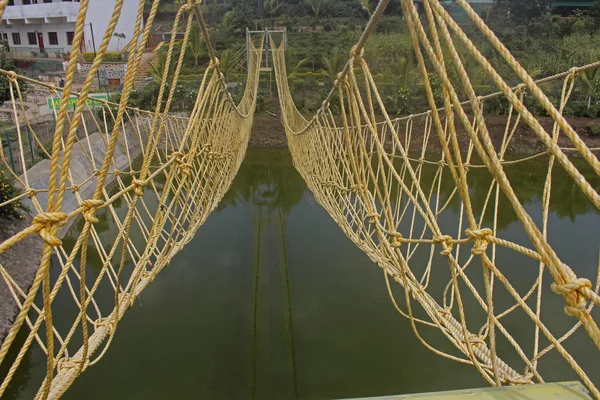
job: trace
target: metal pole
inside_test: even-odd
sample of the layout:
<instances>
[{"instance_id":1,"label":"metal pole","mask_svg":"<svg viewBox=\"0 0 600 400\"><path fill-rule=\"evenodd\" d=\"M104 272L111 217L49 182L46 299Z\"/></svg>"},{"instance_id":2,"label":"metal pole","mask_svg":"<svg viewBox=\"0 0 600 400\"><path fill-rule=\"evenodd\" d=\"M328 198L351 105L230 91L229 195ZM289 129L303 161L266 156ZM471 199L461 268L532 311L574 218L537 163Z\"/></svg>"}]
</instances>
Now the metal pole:
<instances>
[{"instance_id":1,"label":"metal pole","mask_svg":"<svg viewBox=\"0 0 600 400\"><path fill-rule=\"evenodd\" d=\"M32 167L35 163L35 158L33 148L33 144L30 131L27 125L25 128L28 138L29 147L31 155L32 163Z\"/></svg>"},{"instance_id":2,"label":"metal pole","mask_svg":"<svg viewBox=\"0 0 600 400\"><path fill-rule=\"evenodd\" d=\"M15 174L16 172L16 170L14 160L10 138L8 131L5 131L6 138L7 138L9 153L9 157L10 157L12 169Z\"/></svg>"},{"instance_id":3,"label":"metal pole","mask_svg":"<svg viewBox=\"0 0 600 400\"><path fill-rule=\"evenodd\" d=\"M89 23L90 27L91 35L93 48L94 54L94 58L96 58L97 52L96 54L96 49L94 35L93 26L91 22ZM96 72L99 88L101 87L101 83L100 79L99 68L98 69ZM106 88L107 100L109 99L108 86Z\"/></svg>"},{"instance_id":4,"label":"metal pole","mask_svg":"<svg viewBox=\"0 0 600 400\"><path fill-rule=\"evenodd\" d=\"M249 56L249 45L250 35L248 27L246 29L246 47L247 65L247 73L249 73L249 69L250 65L249 66L250 61Z\"/></svg>"}]
</instances>

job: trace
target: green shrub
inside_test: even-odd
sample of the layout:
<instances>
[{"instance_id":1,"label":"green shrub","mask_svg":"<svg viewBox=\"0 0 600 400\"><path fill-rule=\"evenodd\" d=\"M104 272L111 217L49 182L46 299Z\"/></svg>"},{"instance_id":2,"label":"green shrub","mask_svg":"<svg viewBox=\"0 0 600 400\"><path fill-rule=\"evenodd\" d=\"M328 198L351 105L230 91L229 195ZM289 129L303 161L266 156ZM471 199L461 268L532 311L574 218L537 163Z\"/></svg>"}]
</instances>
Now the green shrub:
<instances>
[{"instance_id":1,"label":"green shrub","mask_svg":"<svg viewBox=\"0 0 600 400\"><path fill-rule=\"evenodd\" d=\"M590 135L595 136L600 136L600 123L598 122L590 122L587 126L588 132Z\"/></svg>"},{"instance_id":2,"label":"green shrub","mask_svg":"<svg viewBox=\"0 0 600 400\"><path fill-rule=\"evenodd\" d=\"M103 62L119 62L123 61L122 55L120 53L112 52L108 52L104 54ZM89 63L93 62L95 57L95 53L91 52L87 52L83 53L84 60Z\"/></svg>"},{"instance_id":3,"label":"green shrub","mask_svg":"<svg viewBox=\"0 0 600 400\"><path fill-rule=\"evenodd\" d=\"M12 199L20 194L20 190L15 187L13 181L4 171L0 169L0 204ZM9 203L4 206L0 207L0 217L4 217L21 218L22 216L20 211L24 208L23 207L20 201L16 201Z\"/></svg>"}]
</instances>

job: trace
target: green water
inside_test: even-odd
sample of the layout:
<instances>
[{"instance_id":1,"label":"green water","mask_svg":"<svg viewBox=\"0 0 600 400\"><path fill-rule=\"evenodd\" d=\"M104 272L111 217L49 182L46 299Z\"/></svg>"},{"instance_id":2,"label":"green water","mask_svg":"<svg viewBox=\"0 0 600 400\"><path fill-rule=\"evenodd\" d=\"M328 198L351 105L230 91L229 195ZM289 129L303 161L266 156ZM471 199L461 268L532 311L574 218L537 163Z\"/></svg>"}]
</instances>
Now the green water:
<instances>
[{"instance_id":1,"label":"green water","mask_svg":"<svg viewBox=\"0 0 600 400\"><path fill-rule=\"evenodd\" d=\"M230 192L190 243L143 293L121 323L107 354L79 378L64 397L68 399L315 399L355 397L457 389L487 385L474 368L439 357L420 344L408 323L392 307L381 271L348 239L314 199L292 165L288 150L250 150ZM557 173L554 196L551 201L550 240L563 260L574 267L579 275L594 279L597 265L600 215L563 174ZM534 162L510 171L510 177L518 194L536 221L540 219L540 197L545 177L544 163ZM45 361L35 344L17 373L6 398L32 399L45 373ZM499 250L504 271L518 288L537 275L537 264ZM573 345L568 346L596 383L600 385L600 368L597 364L597 350L591 349L585 332L578 331ZM525 244L527 239L506 202L500 202L499 236ZM542 371L550 382L577 378L553 351ZM562 314L562 299L545 289L544 299L555 330L572 322ZM487 174L472 171L470 185L476 208L482 206L489 184ZM530 352L532 338L528 331L520 334L519 326L529 320L518 312L503 321ZM59 298L55 305L57 318L72 319L73 305ZM445 337L424 329L423 336L442 349L451 350ZM446 226L456 225L458 209L456 201L441 221ZM115 235L116 229L107 217L97 226L103 236ZM432 290L442 290L448 276L432 275ZM443 258L435 256L435 266L444 271L449 268ZM440 191L447 196L453 186L447 181ZM417 255L413 260L416 269L427 257ZM600 183L588 170L592 185L598 188ZM99 292L106 302L112 299L110 292ZM78 236L76 226L64 243ZM433 178L433 170L425 172L424 180ZM395 288L396 296L403 301L402 290ZM515 357L509 351L502 355L510 360Z\"/></svg>"}]
</instances>

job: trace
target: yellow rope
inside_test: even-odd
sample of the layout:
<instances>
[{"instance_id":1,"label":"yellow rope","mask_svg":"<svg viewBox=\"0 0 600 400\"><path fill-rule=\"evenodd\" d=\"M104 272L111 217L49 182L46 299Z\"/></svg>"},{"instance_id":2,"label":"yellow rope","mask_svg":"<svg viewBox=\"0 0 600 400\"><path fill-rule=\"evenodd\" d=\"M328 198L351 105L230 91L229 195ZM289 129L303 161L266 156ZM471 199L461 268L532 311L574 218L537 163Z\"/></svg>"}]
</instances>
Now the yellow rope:
<instances>
[{"instance_id":1,"label":"yellow rope","mask_svg":"<svg viewBox=\"0 0 600 400\"><path fill-rule=\"evenodd\" d=\"M283 122L294 163L315 196L350 239L384 270L389 294L396 309L410 321L417 338L435 353L457 361L472 364L492 386L543 382L538 362L552 350L557 351L596 398L600 398L599 389L564 344L581 325L594 343L590 349L596 359L600 344L600 332L590 310L599 303L597 278L579 276L563 262L548 241L548 219L554 163L559 164L595 207L600 208L600 197L573 162L570 154L577 153L598 174L595 150L587 147L563 116L578 72L597 67L596 63L543 79L539 83L562 81L563 89L559 105L554 105L495 37L465 0L457 0L475 24L501 53L523 83L511 89L437 0L423 0L427 32L412 0L400 0L430 108L424 113L393 119L388 115L362 51L366 37L350 52L346 68L337 77L332 92L312 118L304 118L295 107L286 76L283 44L270 38ZM505 172L507 166L518 166L547 155L548 159L547 176L542 195L542 224L538 227L517 197ZM545 270L553 277L552 290L565 298L567 315L577 317L566 334L550 329L541 312ZM537 262L536 275L525 294L517 291L499 264L496 255L500 248ZM531 242L530 248L499 237L498 226L500 197L507 199ZM507 98L510 108L501 144L494 145L483 113L484 102L497 97ZM500 89L498 93L478 97L463 64L456 43L464 46ZM517 129L524 122L547 150L535 155L508 160L504 159ZM468 182L469 172L474 168L489 170L491 181L483 207L474 205ZM515 332L503 321L517 309L530 321L533 349L525 349L515 338ZM525 91L532 94L549 113L555 124L549 133L522 103ZM439 349L427 342L420 331L424 326L437 328L454 345L458 354ZM451 276L440 297L430 286L432 276L439 273L436 253L446 258ZM459 204L459 221L453 232L443 230L440 221L451 202ZM433 72L443 83L443 105L437 104L429 77ZM475 326L471 309L466 310L465 299L477 305L486 317L483 325ZM400 308L389 282L389 276L405 290L405 309ZM509 365L501 359L507 343L519 360ZM513 299L511 307L498 310L497 298L501 293ZM441 182L452 182L454 189L447 200L441 198ZM413 121L425 116L425 130L420 136L413 131ZM433 179L424 180L423 172L426 165L437 170ZM425 265L411 261L417 253L430 255ZM430 148L435 140L443 151L437 156L431 156ZM561 133L573 144L572 148L558 144ZM494 217L489 226L482 225L485 213ZM457 94L459 87L469 97L462 103ZM542 350L540 346L542 335L550 345ZM474 275L477 263L482 266L482 274ZM457 79L450 79L449 68L456 72ZM415 148L420 148L420 155L409 154ZM415 301L419 306L419 313L415 314ZM333 115L334 104L340 115Z\"/></svg>"},{"instance_id":2,"label":"yellow rope","mask_svg":"<svg viewBox=\"0 0 600 400\"><path fill-rule=\"evenodd\" d=\"M0 244L0 255L11 252L16 244L29 236L38 235L44 244L40 265L30 290L18 287L6 266L0 264L0 273L19 306L19 314L0 348L0 361L9 370L0 386L0 397L5 393L17 369L34 340L38 342L46 355L47 370L36 399L59 398L79 375L103 356L111 342L119 321L141 292L194 235L228 189L243 159L248 141L256 103L263 36L250 44L250 68L242 101L236 106L227 89L215 55L203 76L193 109L187 118L171 116L169 112L178 84L194 17L198 17L206 36L207 32L196 0L190 0L178 10L173 28L174 34L181 22L186 25L181 51L175 56L176 34L172 36L155 112L149 112L127 107L133 85L160 1L154 0L143 29L144 0L139 1L134 31L140 42L130 47L124 84L119 104L101 100L101 107L94 109L88 103L90 90L120 16L123 0L116 0L110 21L80 92L72 91L74 74L89 0L81 0L65 87L59 92L54 86L4 71L0 73L9 78L11 98L17 128L23 120L39 146L45 141L28 121L24 112L20 83L26 82L54 97L60 93L60 108L55 111L56 129L52 138L47 188L32 187L30 171L14 177L24 187L24 193L1 204L6 205L29 197L34 215L31 225ZM79 311L69 326L56 326L52 318L54 301L59 294L71 296ZM64 248L58 230L81 216L85 224L72 247ZM97 232L100 212L120 229L117 238L105 239ZM7 356L24 321L29 326L29 332L23 345L16 349L17 356L9 360ZM113 290L115 300L111 307L101 306L94 298L100 288ZM101 266L94 276L88 276L89 256L92 252L100 258ZM58 261L58 277L50 279L51 257ZM127 208L126 215L117 214L115 202L124 202ZM68 110L68 100L73 94L78 98L74 111ZM19 153L25 166L23 141L19 130ZM141 167L136 167L135 154L142 154ZM75 208L65 202L68 195L77 202ZM34 302L41 286L41 307ZM91 174L82 177L81 162ZM214 54L209 37L205 38L210 54ZM11 171L2 154L2 168ZM117 167L124 157L128 165ZM141 237L130 237L134 231L141 233ZM7 2L1 1L0 14ZM46 333L39 333L43 323Z\"/></svg>"}]
</instances>

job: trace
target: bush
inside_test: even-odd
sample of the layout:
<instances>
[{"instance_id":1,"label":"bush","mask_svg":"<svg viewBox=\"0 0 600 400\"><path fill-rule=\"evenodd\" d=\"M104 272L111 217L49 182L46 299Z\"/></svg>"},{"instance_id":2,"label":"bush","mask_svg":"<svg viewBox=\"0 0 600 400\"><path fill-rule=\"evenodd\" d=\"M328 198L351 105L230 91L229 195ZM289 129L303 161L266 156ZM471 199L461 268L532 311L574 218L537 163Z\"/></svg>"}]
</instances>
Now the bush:
<instances>
[{"instance_id":1,"label":"bush","mask_svg":"<svg viewBox=\"0 0 600 400\"><path fill-rule=\"evenodd\" d=\"M600 136L600 123L598 122L591 122L587 125L588 133L591 135L596 137Z\"/></svg>"},{"instance_id":2,"label":"bush","mask_svg":"<svg viewBox=\"0 0 600 400\"><path fill-rule=\"evenodd\" d=\"M123 57L120 53L112 52L107 52L104 56L103 61L106 62L119 62L123 61ZM93 62L95 55L93 52L84 52L83 55L84 60L89 63Z\"/></svg>"},{"instance_id":3,"label":"bush","mask_svg":"<svg viewBox=\"0 0 600 400\"><path fill-rule=\"evenodd\" d=\"M0 169L0 204L14 198L20 194L20 190L15 187L13 181L4 171ZM0 217L7 217L18 218L22 217L20 212L23 208L23 207L20 201L15 201L4 206L0 208Z\"/></svg>"}]
</instances>

